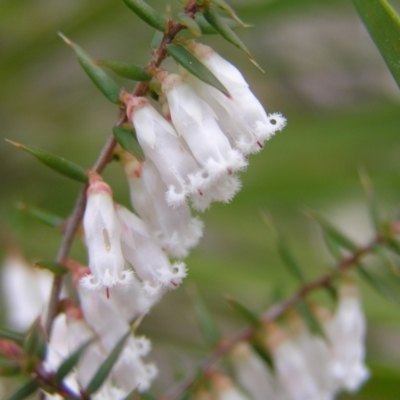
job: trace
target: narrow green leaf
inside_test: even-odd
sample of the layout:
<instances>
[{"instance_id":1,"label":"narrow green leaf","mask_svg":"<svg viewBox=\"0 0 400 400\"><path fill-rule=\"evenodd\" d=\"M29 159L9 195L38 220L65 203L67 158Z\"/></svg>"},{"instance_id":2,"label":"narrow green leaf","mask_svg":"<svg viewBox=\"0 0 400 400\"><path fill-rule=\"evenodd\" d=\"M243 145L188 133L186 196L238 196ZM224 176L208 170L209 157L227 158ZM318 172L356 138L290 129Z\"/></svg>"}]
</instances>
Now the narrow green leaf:
<instances>
[{"instance_id":1,"label":"narrow green leaf","mask_svg":"<svg viewBox=\"0 0 400 400\"><path fill-rule=\"evenodd\" d=\"M342 259L343 255L342 249L341 248L335 240L333 240L331 236L326 234L326 232L323 232L323 237L329 251L333 257L334 259L338 260Z\"/></svg>"},{"instance_id":2,"label":"narrow green leaf","mask_svg":"<svg viewBox=\"0 0 400 400\"><path fill-rule=\"evenodd\" d=\"M182 66L193 75L202 81L216 88L229 97L229 93L220 81L192 54L184 47L181 45L169 44L171 45L167 45L167 50L168 54L172 56L176 62Z\"/></svg>"},{"instance_id":3,"label":"narrow green leaf","mask_svg":"<svg viewBox=\"0 0 400 400\"><path fill-rule=\"evenodd\" d=\"M310 331L311 332L316 335L320 336L326 339L326 336L324 331L318 319L317 319L312 311L304 300L300 300L297 304L296 307L299 312L302 316Z\"/></svg>"},{"instance_id":4,"label":"narrow green leaf","mask_svg":"<svg viewBox=\"0 0 400 400\"><path fill-rule=\"evenodd\" d=\"M23 345L24 353L29 356L33 356L37 357L42 360L45 358L47 351L47 342L45 337L45 333L40 321L40 317L38 317L33 323L31 327L30 327L28 331Z\"/></svg>"},{"instance_id":5,"label":"narrow green leaf","mask_svg":"<svg viewBox=\"0 0 400 400\"><path fill-rule=\"evenodd\" d=\"M295 258L292 252L283 236L277 231L277 244L279 253L282 260L288 271L294 278L303 283L305 282L305 278L304 273L302 269Z\"/></svg>"},{"instance_id":6,"label":"narrow green leaf","mask_svg":"<svg viewBox=\"0 0 400 400\"><path fill-rule=\"evenodd\" d=\"M253 340L249 343L253 346L252 347L254 350L264 362L268 365L271 370L274 370L275 368L272 356L265 346L262 345L259 340Z\"/></svg>"},{"instance_id":7,"label":"narrow green leaf","mask_svg":"<svg viewBox=\"0 0 400 400\"><path fill-rule=\"evenodd\" d=\"M60 217L47 211L22 203L18 203L17 208L25 212L37 220L51 227L59 228L63 225L65 221Z\"/></svg>"},{"instance_id":8,"label":"narrow green leaf","mask_svg":"<svg viewBox=\"0 0 400 400\"><path fill-rule=\"evenodd\" d=\"M65 42L68 45L73 49L80 65L92 81L97 87L105 96L109 100L113 103L118 104L120 103L119 96L121 91L121 87L107 74L103 71L101 67L97 66L91 57L79 46L71 41L66 37L63 34L59 33L59 35Z\"/></svg>"},{"instance_id":9,"label":"narrow green leaf","mask_svg":"<svg viewBox=\"0 0 400 400\"><path fill-rule=\"evenodd\" d=\"M371 180L365 169L361 168L360 167L359 172L360 179L368 200L368 206L371 219L376 232L379 232L381 228L380 218L379 215L378 206L376 200L376 198Z\"/></svg>"},{"instance_id":10,"label":"narrow green leaf","mask_svg":"<svg viewBox=\"0 0 400 400\"><path fill-rule=\"evenodd\" d=\"M344 248L353 252L355 252L358 250L358 246L354 242L341 232L320 214L314 211L307 210L306 213L309 217L316 220L320 224L324 231L326 235L327 235L334 241Z\"/></svg>"},{"instance_id":11,"label":"narrow green leaf","mask_svg":"<svg viewBox=\"0 0 400 400\"><path fill-rule=\"evenodd\" d=\"M7 400L21 400L26 398L35 393L39 388L39 384L36 380L31 380L9 397L8 398Z\"/></svg>"},{"instance_id":12,"label":"narrow green leaf","mask_svg":"<svg viewBox=\"0 0 400 400\"><path fill-rule=\"evenodd\" d=\"M245 45L233 31L215 11L210 8L204 10L203 14L205 18L214 29L225 39L244 52L253 64L259 68L263 72L264 72L254 59Z\"/></svg>"},{"instance_id":13,"label":"narrow green leaf","mask_svg":"<svg viewBox=\"0 0 400 400\"><path fill-rule=\"evenodd\" d=\"M249 25L244 23L238 16L232 7L224 0L210 0L210 2L216 5L216 6L224 11L230 15L232 19L238 22L241 26L245 27L249 27Z\"/></svg>"},{"instance_id":14,"label":"narrow green leaf","mask_svg":"<svg viewBox=\"0 0 400 400\"><path fill-rule=\"evenodd\" d=\"M138 159L142 161L146 158L137 140L133 127L129 126L125 126L117 127L117 126L113 128L113 133L115 138L121 147L126 151L134 155Z\"/></svg>"},{"instance_id":15,"label":"narrow green leaf","mask_svg":"<svg viewBox=\"0 0 400 400\"><path fill-rule=\"evenodd\" d=\"M19 345L22 345L24 341L24 335L20 333L11 331L7 329L3 328L0 328L0 339L4 339L9 340Z\"/></svg>"},{"instance_id":16,"label":"narrow green leaf","mask_svg":"<svg viewBox=\"0 0 400 400\"><path fill-rule=\"evenodd\" d=\"M400 303L400 298L398 294L390 287L377 275L373 275L366 269L363 266L359 265L356 269L359 274L371 287L373 289L379 294L386 298L391 300L397 303Z\"/></svg>"},{"instance_id":17,"label":"narrow green leaf","mask_svg":"<svg viewBox=\"0 0 400 400\"><path fill-rule=\"evenodd\" d=\"M150 74L143 68L132 64L121 62L109 60L98 60L93 63L99 66L108 68L116 74L123 77L133 80L146 82L151 81L152 75Z\"/></svg>"},{"instance_id":18,"label":"narrow green leaf","mask_svg":"<svg viewBox=\"0 0 400 400\"><path fill-rule=\"evenodd\" d=\"M194 307L195 305L195 310L199 324L201 330L207 343L211 346L214 346L220 339L220 334L216 326L206 305L200 297L196 294L195 302Z\"/></svg>"},{"instance_id":19,"label":"narrow green leaf","mask_svg":"<svg viewBox=\"0 0 400 400\"><path fill-rule=\"evenodd\" d=\"M55 379L57 383L60 383L72 370L77 364L78 363L81 356L86 349L92 342L92 340L90 340L86 342L81 346L71 355L66 359L63 362L58 369L55 375Z\"/></svg>"},{"instance_id":20,"label":"narrow green leaf","mask_svg":"<svg viewBox=\"0 0 400 400\"><path fill-rule=\"evenodd\" d=\"M94 376L89 383L85 391L86 395L90 395L99 389L109 374L111 370L116 362L120 354L123 349L126 339L131 335L131 330L124 335L116 345L107 358L97 370Z\"/></svg>"},{"instance_id":21,"label":"narrow green leaf","mask_svg":"<svg viewBox=\"0 0 400 400\"><path fill-rule=\"evenodd\" d=\"M158 30L163 32L167 32L167 20L161 15L144 0L123 0L127 7L131 9L135 14L149 25Z\"/></svg>"},{"instance_id":22,"label":"narrow green leaf","mask_svg":"<svg viewBox=\"0 0 400 400\"><path fill-rule=\"evenodd\" d=\"M177 16L177 19L179 23L187 28L194 35L198 37L202 35L201 29L197 22L192 18L190 18L187 14L183 13L179 13Z\"/></svg>"},{"instance_id":23,"label":"narrow green leaf","mask_svg":"<svg viewBox=\"0 0 400 400\"><path fill-rule=\"evenodd\" d=\"M226 299L228 302L238 314L243 319L248 323L251 325L255 327L259 327L260 325L259 317L249 310L243 305L233 298L227 297Z\"/></svg>"},{"instance_id":24,"label":"narrow green leaf","mask_svg":"<svg viewBox=\"0 0 400 400\"><path fill-rule=\"evenodd\" d=\"M13 145L17 148L27 152L32 155L37 159L47 166L59 173L70 178L83 183L87 183L88 180L86 172L83 168L63 158L33 146L25 145L11 141L6 139L6 141Z\"/></svg>"},{"instance_id":25,"label":"narrow green leaf","mask_svg":"<svg viewBox=\"0 0 400 400\"><path fill-rule=\"evenodd\" d=\"M35 263L35 267L42 269L46 269L58 276L66 275L69 271L67 267L61 264L54 261L43 260Z\"/></svg>"},{"instance_id":26,"label":"narrow green leaf","mask_svg":"<svg viewBox=\"0 0 400 400\"><path fill-rule=\"evenodd\" d=\"M153 50L159 47L163 39L164 35L163 33L159 31L155 31L152 37L150 44L151 49L153 49Z\"/></svg>"},{"instance_id":27,"label":"narrow green leaf","mask_svg":"<svg viewBox=\"0 0 400 400\"><path fill-rule=\"evenodd\" d=\"M203 34L216 34L218 33L207 21L202 14L197 14L195 18L196 23L197 23L201 30L202 35ZM232 29L236 29L242 27L238 22L230 18L224 18L222 17L223 22L227 25Z\"/></svg>"},{"instance_id":28,"label":"narrow green leaf","mask_svg":"<svg viewBox=\"0 0 400 400\"><path fill-rule=\"evenodd\" d=\"M380 245L375 245L373 249L374 253L381 258L385 265L388 267L389 271L390 271L398 277L400 277L400 271L399 267L395 264L387 250L384 246ZM397 244L396 242L396 244L395 251L387 242L389 249L394 250L395 254L399 255L399 250L400 250Z\"/></svg>"},{"instance_id":29,"label":"narrow green leaf","mask_svg":"<svg viewBox=\"0 0 400 400\"><path fill-rule=\"evenodd\" d=\"M389 4L386 0L352 0L363 22L381 54L399 87L400 87L400 20L399 16Z\"/></svg>"}]
</instances>

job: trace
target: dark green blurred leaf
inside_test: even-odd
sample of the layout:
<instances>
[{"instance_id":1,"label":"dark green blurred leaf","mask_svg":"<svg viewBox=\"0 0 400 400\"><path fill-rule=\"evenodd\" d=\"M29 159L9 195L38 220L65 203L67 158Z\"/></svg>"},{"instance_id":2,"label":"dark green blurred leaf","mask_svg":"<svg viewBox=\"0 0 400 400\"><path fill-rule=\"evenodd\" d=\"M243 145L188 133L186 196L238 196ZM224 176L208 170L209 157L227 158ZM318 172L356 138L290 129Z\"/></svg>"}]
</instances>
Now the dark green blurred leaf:
<instances>
[{"instance_id":1,"label":"dark green blurred leaf","mask_svg":"<svg viewBox=\"0 0 400 400\"><path fill-rule=\"evenodd\" d=\"M121 147L126 151L134 155L138 159L142 161L145 159L144 153L139 144L135 135L135 133L132 127L117 127L117 126L113 128L113 133L115 138Z\"/></svg>"},{"instance_id":2,"label":"dark green blurred leaf","mask_svg":"<svg viewBox=\"0 0 400 400\"><path fill-rule=\"evenodd\" d=\"M281 233L276 230L277 236L277 245L280 256L289 273L296 279L300 282L305 283L305 278L304 273L301 267L298 263L294 256L285 239Z\"/></svg>"},{"instance_id":3,"label":"dark green blurred leaf","mask_svg":"<svg viewBox=\"0 0 400 400\"><path fill-rule=\"evenodd\" d=\"M359 274L371 287L373 289L379 294L386 298L391 300L396 303L400 303L400 291L394 291L381 277L376 274L373 275L362 266L360 265L355 269Z\"/></svg>"},{"instance_id":4,"label":"dark green blurred leaf","mask_svg":"<svg viewBox=\"0 0 400 400\"><path fill-rule=\"evenodd\" d=\"M190 18L187 14L183 13L178 13L177 18L178 22L184 26L194 35L198 37L202 35L201 29L197 22L192 18Z\"/></svg>"},{"instance_id":5,"label":"dark green blurred leaf","mask_svg":"<svg viewBox=\"0 0 400 400\"><path fill-rule=\"evenodd\" d=\"M371 180L368 174L365 169L359 169L359 174L362 185L367 196L370 216L372 222L376 233L380 231L381 227L380 219L379 214L377 202L376 203L376 198Z\"/></svg>"},{"instance_id":6,"label":"dark green blurred leaf","mask_svg":"<svg viewBox=\"0 0 400 400\"><path fill-rule=\"evenodd\" d=\"M148 82L152 79L152 75L147 72L144 68L132 64L110 60L98 60L93 63L101 67L105 67L109 69L118 75L132 80Z\"/></svg>"},{"instance_id":7,"label":"dark green blurred leaf","mask_svg":"<svg viewBox=\"0 0 400 400\"><path fill-rule=\"evenodd\" d=\"M0 339L6 339L14 342L19 345L22 345L24 341L24 335L20 333L11 331L5 328L0 328Z\"/></svg>"},{"instance_id":8,"label":"dark green blurred leaf","mask_svg":"<svg viewBox=\"0 0 400 400\"><path fill-rule=\"evenodd\" d=\"M352 0L361 18L385 61L397 84L400 88L400 18L386 0Z\"/></svg>"},{"instance_id":9,"label":"dark green blurred leaf","mask_svg":"<svg viewBox=\"0 0 400 400\"><path fill-rule=\"evenodd\" d=\"M89 345L92 343L92 340L89 340L81 346L60 365L55 375L55 378L56 382L60 383L72 370L78 363L81 356Z\"/></svg>"},{"instance_id":10,"label":"dark green blurred leaf","mask_svg":"<svg viewBox=\"0 0 400 400\"><path fill-rule=\"evenodd\" d=\"M37 220L46 224L51 227L58 228L62 226L64 222L64 220L58 216L49 212L20 202L17 206L18 209L25 212Z\"/></svg>"},{"instance_id":11,"label":"dark green blurred leaf","mask_svg":"<svg viewBox=\"0 0 400 400\"><path fill-rule=\"evenodd\" d=\"M297 303L296 308L303 318L310 331L311 332L316 335L320 336L326 340L326 336L324 331L318 319L317 319L312 311L308 305L304 300L301 300Z\"/></svg>"},{"instance_id":12,"label":"dark green blurred leaf","mask_svg":"<svg viewBox=\"0 0 400 400\"><path fill-rule=\"evenodd\" d=\"M268 366L271 370L274 370L275 368L272 356L265 346L264 346L256 339L257 340L252 340L250 343L252 347L254 350L258 355Z\"/></svg>"},{"instance_id":13,"label":"dark green blurred leaf","mask_svg":"<svg viewBox=\"0 0 400 400\"><path fill-rule=\"evenodd\" d=\"M38 317L33 323L29 329L25 338L24 344L23 345L24 353L30 356L38 357L39 359L44 360L47 350L47 343L44 330L41 324L40 317Z\"/></svg>"},{"instance_id":14,"label":"dark green blurred leaf","mask_svg":"<svg viewBox=\"0 0 400 400\"><path fill-rule=\"evenodd\" d=\"M392 259L388 253L386 248L382 245L375 245L373 249L374 253L378 255L387 266L390 271L398 277L400 277L400 270L399 268ZM397 255L400 255L399 250L400 252L400 249L396 246L394 250ZM387 242L389 249L393 249L389 244L388 242Z\"/></svg>"},{"instance_id":15,"label":"dark green blurred leaf","mask_svg":"<svg viewBox=\"0 0 400 400\"><path fill-rule=\"evenodd\" d=\"M226 95L229 96L229 92L227 90L219 80L192 54L184 47L181 45L169 44L167 47L168 54L172 56L176 62L184 67L188 71L202 81L214 87L219 90Z\"/></svg>"},{"instance_id":16,"label":"dark green blurred leaf","mask_svg":"<svg viewBox=\"0 0 400 400\"><path fill-rule=\"evenodd\" d=\"M8 398L7 400L20 400L24 399L28 397L34 393L39 389L39 384L36 380L31 380L9 397Z\"/></svg>"},{"instance_id":17,"label":"dark green blurred leaf","mask_svg":"<svg viewBox=\"0 0 400 400\"><path fill-rule=\"evenodd\" d=\"M144 0L123 0L127 7L131 9L135 14L149 25L162 32L166 32L167 28L167 20L161 15Z\"/></svg>"},{"instance_id":18,"label":"dark green blurred leaf","mask_svg":"<svg viewBox=\"0 0 400 400\"><path fill-rule=\"evenodd\" d=\"M212 318L208 308L202 299L197 295L194 300L194 305L197 318L200 328L206 341L210 346L214 346L220 339L220 334L217 328L215 323Z\"/></svg>"},{"instance_id":19,"label":"dark green blurred leaf","mask_svg":"<svg viewBox=\"0 0 400 400\"><path fill-rule=\"evenodd\" d=\"M251 311L246 307L233 298L227 297L226 299L228 302L233 308L241 318L251 325L255 327L259 327L260 325L260 321L258 316Z\"/></svg>"},{"instance_id":20,"label":"dark green blurred leaf","mask_svg":"<svg viewBox=\"0 0 400 400\"><path fill-rule=\"evenodd\" d=\"M118 359L119 356L124 347L126 339L131 335L130 331L123 336L110 353L107 358L97 370L95 374L89 383L85 391L86 395L90 395L98 390L104 382L113 367Z\"/></svg>"},{"instance_id":21,"label":"dark green blurred leaf","mask_svg":"<svg viewBox=\"0 0 400 400\"><path fill-rule=\"evenodd\" d=\"M207 21L202 14L197 14L195 18L196 23L197 23L200 28L202 33L205 34L218 34L218 33ZM236 29L242 27L238 22L230 18L221 18L225 24L229 26L232 29Z\"/></svg>"},{"instance_id":22,"label":"dark green blurred leaf","mask_svg":"<svg viewBox=\"0 0 400 400\"><path fill-rule=\"evenodd\" d=\"M87 183L88 179L85 170L81 167L63 158L33 146L24 145L6 139L6 141L12 144L17 148L27 152L32 155L37 159L47 166L59 173L70 178L78 181L83 183Z\"/></svg>"},{"instance_id":23,"label":"dark green blurred leaf","mask_svg":"<svg viewBox=\"0 0 400 400\"><path fill-rule=\"evenodd\" d=\"M92 81L97 87L105 96L108 99L113 103L118 104L120 103L119 96L121 91L121 87L108 75L103 71L101 67L97 66L92 58L79 46L71 41L66 37L63 34L59 33L60 37L72 48L76 55L79 63L83 69Z\"/></svg>"},{"instance_id":24,"label":"dark green blurred leaf","mask_svg":"<svg viewBox=\"0 0 400 400\"><path fill-rule=\"evenodd\" d=\"M61 264L54 261L43 260L35 263L35 266L41 269L46 269L58 276L61 276L66 274L69 272L68 268Z\"/></svg>"},{"instance_id":25,"label":"dark green blurred leaf","mask_svg":"<svg viewBox=\"0 0 400 400\"><path fill-rule=\"evenodd\" d=\"M354 242L341 232L320 214L314 211L309 210L305 212L309 217L316 220L320 224L326 235L330 237L330 239L337 243L344 248L350 251L354 252L358 251L358 246Z\"/></svg>"},{"instance_id":26,"label":"dark green blurred leaf","mask_svg":"<svg viewBox=\"0 0 400 400\"><path fill-rule=\"evenodd\" d=\"M214 29L225 39L244 52L253 64L257 66L262 72L264 72L254 59L245 45L233 31L215 11L210 8L204 10L203 14L205 18Z\"/></svg>"},{"instance_id":27,"label":"dark green blurred leaf","mask_svg":"<svg viewBox=\"0 0 400 400\"><path fill-rule=\"evenodd\" d=\"M323 237L329 251L333 257L337 260L338 260L342 259L343 255L341 248L338 243L334 240L333 241L332 237L325 232L323 232Z\"/></svg>"}]
</instances>

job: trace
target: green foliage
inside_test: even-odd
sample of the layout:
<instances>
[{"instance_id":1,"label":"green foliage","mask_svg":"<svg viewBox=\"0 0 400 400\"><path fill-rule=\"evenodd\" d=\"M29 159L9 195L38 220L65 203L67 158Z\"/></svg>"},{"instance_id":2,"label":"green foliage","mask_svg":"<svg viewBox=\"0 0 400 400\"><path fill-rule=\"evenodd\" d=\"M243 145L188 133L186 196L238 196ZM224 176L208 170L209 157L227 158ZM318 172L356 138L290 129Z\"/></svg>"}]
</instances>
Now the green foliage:
<instances>
[{"instance_id":1,"label":"green foliage","mask_svg":"<svg viewBox=\"0 0 400 400\"><path fill-rule=\"evenodd\" d=\"M377 47L385 61L397 84L400 88L400 20L399 16L386 0L352 0L361 18L364 23Z\"/></svg>"},{"instance_id":2,"label":"green foliage","mask_svg":"<svg viewBox=\"0 0 400 400\"><path fill-rule=\"evenodd\" d=\"M108 68L116 74L123 77L133 80L146 82L151 81L152 75L147 72L144 68L131 64L110 60L98 60L93 63L99 66Z\"/></svg>"},{"instance_id":3,"label":"green foliage","mask_svg":"<svg viewBox=\"0 0 400 400\"><path fill-rule=\"evenodd\" d=\"M255 65L263 72L262 68L258 65L245 45L233 31L225 22L211 7L204 10L203 14L208 23L225 39L244 52L251 62Z\"/></svg>"},{"instance_id":4,"label":"green foliage","mask_svg":"<svg viewBox=\"0 0 400 400\"><path fill-rule=\"evenodd\" d=\"M22 400L27 398L36 392L39 388L39 383L35 380L31 380L23 386L13 394L6 399L9 400Z\"/></svg>"},{"instance_id":5,"label":"green foliage","mask_svg":"<svg viewBox=\"0 0 400 400\"><path fill-rule=\"evenodd\" d=\"M45 269L51 272L55 275L60 276L67 274L69 272L68 268L61 264L53 261L47 260L43 260L35 263L36 268Z\"/></svg>"},{"instance_id":6,"label":"green foliage","mask_svg":"<svg viewBox=\"0 0 400 400\"><path fill-rule=\"evenodd\" d=\"M202 299L196 294L194 301L195 313L196 313L199 326L202 332L207 344L211 347L215 346L220 339L221 336L216 325L208 308Z\"/></svg>"},{"instance_id":7,"label":"green foliage","mask_svg":"<svg viewBox=\"0 0 400 400\"><path fill-rule=\"evenodd\" d=\"M85 390L86 395L91 395L99 389L104 382L113 367L118 359L118 358L124 347L125 343L127 339L131 334L130 330L121 338L112 351L111 351L106 359L99 367Z\"/></svg>"},{"instance_id":8,"label":"green foliage","mask_svg":"<svg viewBox=\"0 0 400 400\"><path fill-rule=\"evenodd\" d=\"M160 31L165 32L167 29L167 20L162 16L144 0L123 0L127 7L131 9L135 14L149 25Z\"/></svg>"},{"instance_id":9,"label":"green foliage","mask_svg":"<svg viewBox=\"0 0 400 400\"><path fill-rule=\"evenodd\" d=\"M87 183L88 179L85 170L81 167L63 158L46 151L33 146L25 145L8 140L6 140L17 148L21 150L25 151L32 155L41 162L52 169L61 174L82 183Z\"/></svg>"},{"instance_id":10,"label":"green foliage","mask_svg":"<svg viewBox=\"0 0 400 400\"><path fill-rule=\"evenodd\" d=\"M121 91L121 87L108 75L104 72L100 66L96 65L95 61L79 46L71 41L66 37L63 34L59 33L60 37L64 40L66 44L70 46L74 51L79 63L83 69L92 81L103 94L109 100L113 103L118 104L120 103L119 96Z\"/></svg>"},{"instance_id":11,"label":"green foliage","mask_svg":"<svg viewBox=\"0 0 400 400\"><path fill-rule=\"evenodd\" d=\"M143 151L140 146L137 140L133 127L129 126L117 126L113 128L113 132L114 136L121 148L133 155L140 160L144 160L145 157Z\"/></svg>"},{"instance_id":12,"label":"green foliage","mask_svg":"<svg viewBox=\"0 0 400 400\"><path fill-rule=\"evenodd\" d=\"M176 62L182 66L193 75L202 81L214 87L219 90L226 95L229 96L229 92L227 90L223 85L202 63L184 47L181 45L170 44L167 47L168 54L172 56Z\"/></svg>"},{"instance_id":13,"label":"green foliage","mask_svg":"<svg viewBox=\"0 0 400 400\"><path fill-rule=\"evenodd\" d=\"M64 221L61 217L49 212L33 206L21 203L18 203L17 208L23 211L35 219L51 227L55 228L59 228L63 225Z\"/></svg>"}]
</instances>

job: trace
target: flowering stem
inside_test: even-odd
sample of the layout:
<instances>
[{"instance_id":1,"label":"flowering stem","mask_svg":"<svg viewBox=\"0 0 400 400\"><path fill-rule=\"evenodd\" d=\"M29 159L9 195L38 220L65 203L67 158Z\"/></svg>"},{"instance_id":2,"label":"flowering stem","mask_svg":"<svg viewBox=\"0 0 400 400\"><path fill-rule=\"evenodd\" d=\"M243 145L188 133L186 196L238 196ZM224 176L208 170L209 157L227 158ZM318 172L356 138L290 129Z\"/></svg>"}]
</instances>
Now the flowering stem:
<instances>
[{"instance_id":1,"label":"flowering stem","mask_svg":"<svg viewBox=\"0 0 400 400\"><path fill-rule=\"evenodd\" d=\"M79 194L74 208L67 221L62 240L55 262L61 263L68 257L74 238L82 219L85 210L87 185L85 185ZM146 69L150 71L160 66L167 55L166 45L170 43L180 31L187 28L179 23L174 23L170 20L169 31L165 33L159 46L153 53L152 57ZM62 276L55 276L53 281L44 327L48 337L50 337L53 322L57 314L57 306L62 284ZM114 136L110 136L101 151L95 163L91 169L100 174L112 160L112 156L117 144ZM197 11L199 11L199 6L193 1L183 10L190 18L194 18ZM142 82L137 85L132 94L135 96L144 96L148 88L148 83ZM127 120L125 111L122 107L116 125L119 126L128 121Z\"/></svg>"},{"instance_id":2,"label":"flowering stem","mask_svg":"<svg viewBox=\"0 0 400 400\"><path fill-rule=\"evenodd\" d=\"M384 238L379 234L367 245L361 246L354 252L338 261L334 270L327 273L315 280L305 284L295 293L287 299L271 307L260 317L260 321L264 323L270 323L277 319L303 299L313 291L324 287L328 287L337 276L349 269L358 265L362 258L371 253L377 244L384 242ZM236 344L242 341L250 340L255 332L255 328L249 327L227 339L223 339L213 352L201 362L196 371L196 375L186 379L170 390L168 394L161 396L160 400L174 400L178 399L191 387L206 377L208 373L219 359L231 351Z\"/></svg>"}]
</instances>

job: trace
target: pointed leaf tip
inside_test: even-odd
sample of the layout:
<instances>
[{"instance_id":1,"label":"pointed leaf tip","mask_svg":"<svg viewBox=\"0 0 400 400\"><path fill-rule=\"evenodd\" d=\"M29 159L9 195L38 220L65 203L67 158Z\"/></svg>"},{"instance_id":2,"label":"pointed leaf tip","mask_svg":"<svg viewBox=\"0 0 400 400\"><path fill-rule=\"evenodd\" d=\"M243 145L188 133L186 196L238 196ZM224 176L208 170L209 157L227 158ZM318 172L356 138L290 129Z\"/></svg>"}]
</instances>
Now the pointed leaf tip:
<instances>
[{"instance_id":1,"label":"pointed leaf tip","mask_svg":"<svg viewBox=\"0 0 400 400\"><path fill-rule=\"evenodd\" d=\"M96 86L103 94L110 101L115 104L119 104L119 96L122 89L112 78L103 71L101 67L97 65L91 57L78 45L67 38L63 34L59 33L59 35L64 41L67 44L72 48L82 68Z\"/></svg>"},{"instance_id":2,"label":"pointed leaf tip","mask_svg":"<svg viewBox=\"0 0 400 400\"><path fill-rule=\"evenodd\" d=\"M52 169L63 175L82 183L87 183L88 181L87 175L85 170L80 166L69 161L63 158L46 151L33 146L27 145L22 145L21 143L17 143L7 139L5 140L17 148L27 152L32 155L41 162Z\"/></svg>"},{"instance_id":3,"label":"pointed leaf tip","mask_svg":"<svg viewBox=\"0 0 400 400\"><path fill-rule=\"evenodd\" d=\"M191 53L183 46L174 44L168 44L167 47L167 51L169 55L173 57L175 61L183 67L189 72L203 82L210 85L219 90L224 94L229 97L230 96L228 91L220 81L216 78L214 74Z\"/></svg>"},{"instance_id":4,"label":"pointed leaf tip","mask_svg":"<svg viewBox=\"0 0 400 400\"><path fill-rule=\"evenodd\" d=\"M203 11L203 14L208 23L226 40L243 51L252 63L263 72L265 71L261 68L258 64L253 57L250 52L245 45L240 39L218 14L213 10L209 7Z\"/></svg>"}]
</instances>

